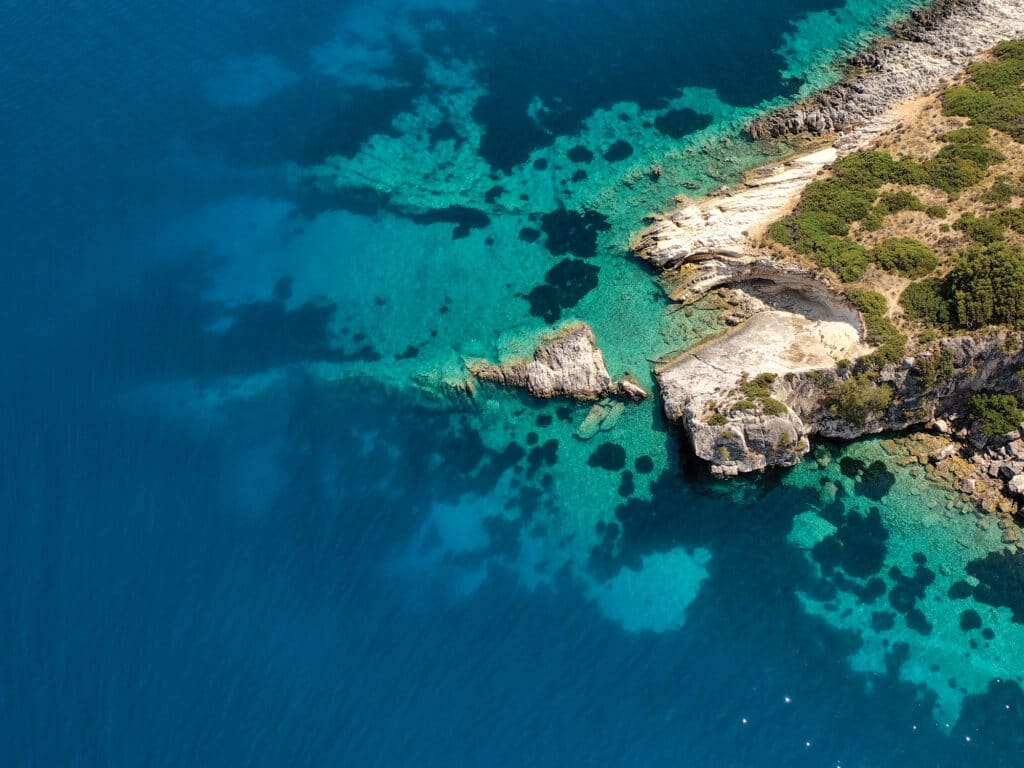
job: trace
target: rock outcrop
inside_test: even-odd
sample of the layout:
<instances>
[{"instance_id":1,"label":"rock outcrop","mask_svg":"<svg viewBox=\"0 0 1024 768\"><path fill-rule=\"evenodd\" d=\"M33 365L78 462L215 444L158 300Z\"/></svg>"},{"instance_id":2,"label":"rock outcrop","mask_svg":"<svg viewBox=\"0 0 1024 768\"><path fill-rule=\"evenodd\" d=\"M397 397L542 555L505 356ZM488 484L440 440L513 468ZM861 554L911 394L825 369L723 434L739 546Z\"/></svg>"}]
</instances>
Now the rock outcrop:
<instances>
[{"instance_id":1,"label":"rock outcrop","mask_svg":"<svg viewBox=\"0 0 1024 768\"><path fill-rule=\"evenodd\" d=\"M894 27L895 37L855 56L848 62L850 77L795 106L777 111L755 121L747 130L753 138L776 138L804 133L817 135L848 132L862 127L898 104L926 94L940 86L942 80L957 78L972 58L1003 40L1024 35L1024 5L1018 0L940 0L930 8L914 11L909 21Z\"/></svg>"},{"instance_id":2,"label":"rock outcrop","mask_svg":"<svg viewBox=\"0 0 1024 768\"><path fill-rule=\"evenodd\" d=\"M785 215L796 205L805 186L838 156L835 148L827 148L762 169L736 190L684 206L653 223L635 242L633 252L661 271L672 298L683 303L697 301L716 288L728 287L736 310L729 320L736 328L699 346L655 371L667 419L683 425L697 456L707 462L715 474L734 474L796 464L809 448L809 429L798 414L770 392L779 377L807 371L834 369L840 359L852 359L871 351L862 341L863 329L859 313L816 272L796 262L782 259L760 246L759 239L768 225ZM752 396L752 377L768 373L773 382L763 383Z\"/></svg>"},{"instance_id":3,"label":"rock outcrop","mask_svg":"<svg viewBox=\"0 0 1024 768\"><path fill-rule=\"evenodd\" d=\"M859 314L812 277L793 275L781 270L773 278L765 278L759 283L737 283L747 318L733 330L693 349L656 372L666 417L684 426L696 455L707 462L716 474L733 474L796 464L810 446L808 438L814 427L804 423L801 412L788 404L784 392L785 378L804 372L835 369L837 360L855 358L871 349L862 342Z\"/></svg>"},{"instance_id":4,"label":"rock outcrop","mask_svg":"<svg viewBox=\"0 0 1024 768\"><path fill-rule=\"evenodd\" d=\"M718 194L696 202L684 205L667 215L659 217L642 233L632 250L658 270L666 271L687 264L701 264L713 257L748 258L752 256L751 239L794 207L807 184L837 158L837 152L832 146L818 151L794 157L783 162L763 167L751 173L742 186L734 189L724 189Z\"/></svg>"},{"instance_id":5,"label":"rock outcrop","mask_svg":"<svg viewBox=\"0 0 1024 768\"><path fill-rule=\"evenodd\" d=\"M585 401L594 401L609 397L620 397L632 400L642 400L649 394L636 382L627 377L619 381L613 381L607 370L603 355L597 345L596 337L590 327L583 323L576 323L566 327L544 340L537 348L532 359L515 361L501 365L484 362L474 362L469 365L470 371L477 379L525 389L536 397L547 398L562 396Z\"/></svg>"}]
</instances>

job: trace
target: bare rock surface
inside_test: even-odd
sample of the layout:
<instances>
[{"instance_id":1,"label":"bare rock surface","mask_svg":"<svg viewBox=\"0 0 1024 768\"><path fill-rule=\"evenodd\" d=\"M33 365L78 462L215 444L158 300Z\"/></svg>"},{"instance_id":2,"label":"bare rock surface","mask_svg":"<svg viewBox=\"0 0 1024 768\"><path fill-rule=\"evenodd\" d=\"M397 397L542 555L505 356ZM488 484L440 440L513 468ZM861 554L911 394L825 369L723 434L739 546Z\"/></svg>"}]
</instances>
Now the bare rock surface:
<instances>
[{"instance_id":1,"label":"bare rock surface","mask_svg":"<svg viewBox=\"0 0 1024 768\"><path fill-rule=\"evenodd\" d=\"M853 359L871 349L861 342L861 324L858 314L840 301L831 301L825 288L810 281L789 286L784 282L745 286L751 317L732 331L688 352L656 373L667 418L684 425L697 456L709 463L713 473L728 475L796 464L810 446L807 436L812 430L786 402L784 375L833 368L839 359ZM772 403L745 394L742 385L759 374L769 374Z\"/></svg>"},{"instance_id":2,"label":"bare rock surface","mask_svg":"<svg viewBox=\"0 0 1024 768\"><path fill-rule=\"evenodd\" d=\"M607 397L618 396L633 400L644 399L649 395L640 385L628 378L617 382L612 380L592 329L584 323L576 323L563 328L539 344L532 359L515 361L500 365L484 362L470 363L470 371L477 379L525 389L536 397L547 398L563 396L585 401L596 401Z\"/></svg>"},{"instance_id":3,"label":"bare rock surface","mask_svg":"<svg viewBox=\"0 0 1024 768\"><path fill-rule=\"evenodd\" d=\"M657 269L663 270L678 267L687 262L698 263L714 256L751 260L750 237L760 232L795 206L804 188L823 169L837 158L837 150L830 147L793 158L781 163L765 167L749 178L743 186L681 207L663 217L643 232L632 250Z\"/></svg>"}]
</instances>

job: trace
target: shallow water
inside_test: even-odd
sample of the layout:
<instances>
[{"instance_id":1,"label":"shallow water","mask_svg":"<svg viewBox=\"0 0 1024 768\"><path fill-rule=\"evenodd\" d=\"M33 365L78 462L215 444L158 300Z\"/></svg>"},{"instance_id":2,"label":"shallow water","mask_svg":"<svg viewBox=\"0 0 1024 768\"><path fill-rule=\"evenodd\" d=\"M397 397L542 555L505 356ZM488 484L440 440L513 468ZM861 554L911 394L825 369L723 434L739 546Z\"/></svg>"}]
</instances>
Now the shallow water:
<instances>
[{"instance_id":1,"label":"shallow water","mask_svg":"<svg viewBox=\"0 0 1024 768\"><path fill-rule=\"evenodd\" d=\"M879 0L691 3L419 2L222 5L215 11L75 4L13 7L4 26L4 210L7 368L2 458L3 637L0 743L5 764L350 764L1017 765L1021 746L1023 624L1014 621L1015 560L978 562L1002 548L999 533L909 468L892 466L876 439L831 451L827 467L809 459L791 472L717 483L690 464L654 400L616 410L588 440L578 431L590 408L482 386L470 400L449 385L464 379L466 359L528 353L538 332L578 319L592 325L614 376L629 371L652 387L651 363L717 330L713 312L671 308L658 282L626 250L646 215L729 182L782 150L746 142L739 128L754 114L836 79L833 63L914 3Z\"/></svg>"}]
</instances>

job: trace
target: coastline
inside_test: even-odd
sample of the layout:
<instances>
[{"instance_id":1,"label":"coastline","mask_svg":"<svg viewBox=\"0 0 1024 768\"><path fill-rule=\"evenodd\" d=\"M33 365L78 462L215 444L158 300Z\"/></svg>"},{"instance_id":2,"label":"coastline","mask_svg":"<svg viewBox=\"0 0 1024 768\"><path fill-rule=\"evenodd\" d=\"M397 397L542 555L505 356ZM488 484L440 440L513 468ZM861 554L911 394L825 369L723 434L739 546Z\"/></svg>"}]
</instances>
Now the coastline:
<instances>
[{"instance_id":1,"label":"coastline","mask_svg":"<svg viewBox=\"0 0 1024 768\"><path fill-rule=\"evenodd\" d=\"M837 135L836 144L846 147L848 133L853 144L866 139L874 129L885 130L886 115L899 111L901 105L934 91L944 79L956 79L973 59L1002 40L1024 35L1024 7L1012 0L938 0L931 8L911 12L908 21L894 25L892 37L879 40L875 45L848 60L848 77L800 103L774 111L754 121L747 129L753 139L793 137L803 133L815 136Z\"/></svg>"},{"instance_id":2,"label":"coastline","mask_svg":"<svg viewBox=\"0 0 1024 768\"><path fill-rule=\"evenodd\" d=\"M771 302L755 284L806 296L809 287L838 313L849 304L840 285L824 270L810 270L764 243L765 230L797 207L804 189L839 158L874 147L916 123L945 87L965 74L966 66L1004 39L1024 37L1024 8L1004 0L941 0L929 10L913 12L909 23L895 25L893 37L852 58L848 78L800 103L768 114L747 127L753 139L785 139L805 148L779 163L750 170L743 185L682 205L666 215L649 217L652 224L631 244L633 252L661 272L667 293L675 300L690 304L714 292L735 311L726 321L738 328L664 364L656 372L667 418L683 426L698 457L707 462L713 474L730 475L795 464L810 450L809 434L847 440L880 432L906 430L936 423L935 405L930 416L869 421L858 429L840 423L804 423L824 419L821 407L822 381L842 382L839 366L857 358L839 344L832 355L808 355L808 339L821 332L822 317ZM1010 455L1004 445L983 456L982 445L969 445L967 429L936 428L952 448L935 449L925 460L944 464L936 475L989 511L1014 512L1018 503L1004 485L1018 469L997 463ZM985 380L1005 385L1009 374L1001 369L1016 360L1017 354L995 363L984 342L974 347L969 338L951 339L943 354L955 354L961 366L974 368L975 357L986 360ZM742 398L754 374L764 374L763 407L731 413L719 410L723 392ZM887 371L888 380L907 382L907 372ZM975 461L948 461L962 449ZM958 382L964 390L978 390L971 381ZM868 340L862 323L857 328L859 340ZM798 327L807 318L812 327ZM946 397L959 394L955 386Z\"/></svg>"}]
</instances>

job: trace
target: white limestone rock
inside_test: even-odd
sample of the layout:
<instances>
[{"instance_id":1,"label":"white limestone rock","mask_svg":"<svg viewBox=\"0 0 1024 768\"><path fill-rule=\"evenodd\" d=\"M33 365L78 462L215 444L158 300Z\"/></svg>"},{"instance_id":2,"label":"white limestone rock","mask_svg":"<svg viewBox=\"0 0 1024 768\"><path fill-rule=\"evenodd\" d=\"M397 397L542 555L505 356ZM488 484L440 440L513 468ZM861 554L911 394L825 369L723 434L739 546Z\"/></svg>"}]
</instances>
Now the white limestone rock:
<instances>
[{"instance_id":1,"label":"white limestone rock","mask_svg":"<svg viewBox=\"0 0 1024 768\"><path fill-rule=\"evenodd\" d=\"M583 323L576 323L563 328L539 344L532 359L499 365L478 361L470 364L470 371L476 378L508 386L524 388L536 397L545 398L563 396L585 401L594 401L613 396L623 396L635 400L648 395L639 385L627 380L616 382L609 375L602 352L598 347L595 335L589 326Z\"/></svg>"}]
</instances>

